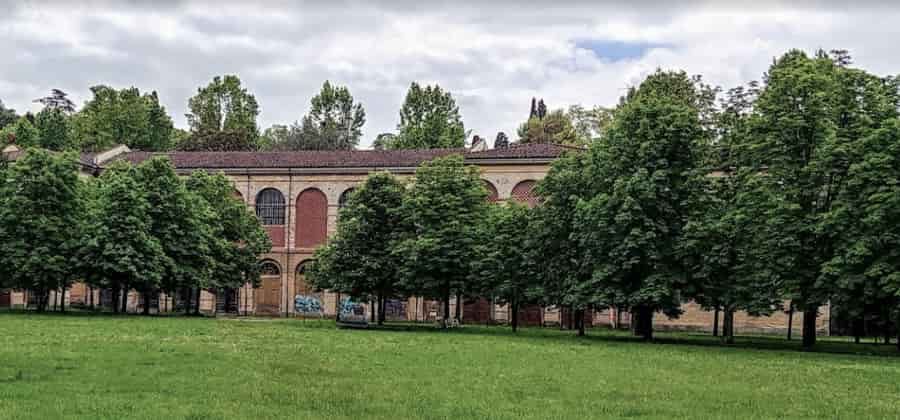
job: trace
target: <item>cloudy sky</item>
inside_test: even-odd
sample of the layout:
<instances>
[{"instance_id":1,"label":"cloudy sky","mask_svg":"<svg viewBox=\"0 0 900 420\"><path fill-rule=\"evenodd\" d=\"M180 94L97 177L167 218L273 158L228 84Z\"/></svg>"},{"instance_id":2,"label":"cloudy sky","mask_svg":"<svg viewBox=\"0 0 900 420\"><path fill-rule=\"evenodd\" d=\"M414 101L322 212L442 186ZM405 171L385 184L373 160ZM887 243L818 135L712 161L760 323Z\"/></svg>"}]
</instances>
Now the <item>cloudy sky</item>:
<instances>
[{"instance_id":1,"label":"cloudy sky","mask_svg":"<svg viewBox=\"0 0 900 420\"><path fill-rule=\"evenodd\" d=\"M202 85L219 74L237 74L261 103L260 127L299 120L325 79L347 86L368 112L363 144L368 146L377 134L396 129L399 108L410 82L438 83L455 95L467 128L490 139L500 130L512 134L528 113L531 96L543 97L550 107L612 105L628 86L634 85L655 68L683 69L726 88L759 78L773 58L791 48L850 49L856 64L880 74L900 74L900 5L892 8L889 2L830 2L782 3L759 0L732 7L725 2L632 2L500 1L458 1L444 3L420 1L324 2L228 1L110 2L0 1L0 100L21 112L40 108L30 101L55 88L66 90L79 105L89 98L89 87L98 84L156 90L178 126L185 127L186 100Z\"/></svg>"}]
</instances>

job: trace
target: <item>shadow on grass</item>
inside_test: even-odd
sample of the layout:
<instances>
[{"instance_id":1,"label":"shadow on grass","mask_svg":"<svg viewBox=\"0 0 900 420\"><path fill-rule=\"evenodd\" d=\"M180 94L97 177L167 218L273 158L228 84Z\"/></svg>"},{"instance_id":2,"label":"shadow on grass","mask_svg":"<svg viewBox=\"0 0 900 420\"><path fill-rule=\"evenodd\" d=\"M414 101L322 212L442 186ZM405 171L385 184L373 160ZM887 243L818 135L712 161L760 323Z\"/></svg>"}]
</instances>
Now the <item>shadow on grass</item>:
<instances>
[{"instance_id":1,"label":"shadow on grass","mask_svg":"<svg viewBox=\"0 0 900 420\"><path fill-rule=\"evenodd\" d=\"M735 344L726 344L718 337L701 333L657 331L653 342L646 342L642 338L631 335L628 331L599 328L588 329L585 337L577 337L575 331L555 328L525 327L514 333L507 325L464 325L458 328L442 329L433 323L391 322L381 326L371 325L365 328L339 327L330 319L276 318L231 316L186 315L182 313L144 315L131 313L127 314L74 309L64 313L48 311L41 313L31 310L10 309L0 311L0 315L20 315L40 317L137 318L196 319L200 318L226 320L238 322L274 322L298 328L340 328L346 330L357 330L362 333L399 332L488 336L537 341L550 341L588 345L594 343L697 346L724 349L742 349L768 351L797 352L886 357L899 358L900 354L895 344L889 344L867 342L856 344L846 337L819 337L815 346L809 350L802 348L799 338L791 341L783 337L758 335L750 336L735 336Z\"/></svg>"}]
</instances>

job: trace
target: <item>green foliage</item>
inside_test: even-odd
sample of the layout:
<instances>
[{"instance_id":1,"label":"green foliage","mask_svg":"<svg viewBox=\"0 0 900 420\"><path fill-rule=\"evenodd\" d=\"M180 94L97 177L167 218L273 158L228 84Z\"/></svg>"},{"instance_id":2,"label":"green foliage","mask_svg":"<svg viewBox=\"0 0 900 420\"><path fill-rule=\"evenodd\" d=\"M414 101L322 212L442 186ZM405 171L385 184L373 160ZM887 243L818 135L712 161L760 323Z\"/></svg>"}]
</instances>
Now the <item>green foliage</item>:
<instances>
[{"instance_id":1,"label":"green foliage","mask_svg":"<svg viewBox=\"0 0 900 420\"><path fill-rule=\"evenodd\" d=\"M77 171L77 157L71 154L54 154L38 149L31 149L12 166L0 172L4 176L0 188L3 204L0 208L0 263L3 267L4 276L13 287L32 289L39 299L39 311L46 308L48 291L70 286L79 277L77 251L80 245L85 217L85 209L80 193L80 184Z\"/></svg>"},{"instance_id":2,"label":"green foliage","mask_svg":"<svg viewBox=\"0 0 900 420\"><path fill-rule=\"evenodd\" d=\"M377 297L379 302L400 295L399 284L402 255L393 252L406 232L402 210L406 186L390 173L377 173L369 176L363 184L355 190L341 211L336 234L327 245L316 250L315 262L306 277L317 289L327 289L359 298Z\"/></svg>"},{"instance_id":3,"label":"green foliage","mask_svg":"<svg viewBox=\"0 0 900 420\"><path fill-rule=\"evenodd\" d=\"M392 133L380 133L376 138L373 143L373 148L376 150L386 150L395 149L395 145L396 136Z\"/></svg>"},{"instance_id":4,"label":"green foliage","mask_svg":"<svg viewBox=\"0 0 900 420\"><path fill-rule=\"evenodd\" d=\"M192 132L188 137L184 138L176 145L176 149L180 151L206 151L210 152L233 151L256 151L259 146L256 140L245 135L242 131L232 130L214 131L216 130L209 130L198 132Z\"/></svg>"},{"instance_id":5,"label":"green foliage","mask_svg":"<svg viewBox=\"0 0 900 420\"><path fill-rule=\"evenodd\" d=\"M457 104L450 93L443 90L438 85L421 88L418 83L413 82L408 91L403 105L400 111L400 122L397 136L390 144L392 148L401 149L434 148L459 148L465 145L466 133Z\"/></svg>"},{"instance_id":6,"label":"green foliage","mask_svg":"<svg viewBox=\"0 0 900 420\"><path fill-rule=\"evenodd\" d=\"M153 223L146 185L140 182L135 168L125 163L117 163L107 169L93 185L95 202L91 206L88 229L82 249L82 258L88 282L96 286L124 290L132 288L143 291L157 289L171 263L160 241L152 232Z\"/></svg>"},{"instance_id":7,"label":"green foliage","mask_svg":"<svg viewBox=\"0 0 900 420\"><path fill-rule=\"evenodd\" d=\"M520 126L518 130L519 143L544 143L571 144L586 143L578 137L578 133L572 123L571 119L562 109L553 111L542 117L534 116Z\"/></svg>"},{"instance_id":8,"label":"green foliage","mask_svg":"<svg viewBox=\"0 0 900 420\"><path fill-rule=\"evenodd\" d=\"M566 113L574 128L578 143L582 144L586 144L599 139L604 135L605 130L609 127L612 122L612 110L603 107L597 106L590 109L586 109L580 105L571 105Z\"/></svg>"},{"instance_id":9,"label":"green foliage","mask_svg":"<svg viewBox=\"0 0 900 420\"><path fill-rule=\"evenodd\" d=\"M285 125L276 124L266 129L259 138L259 150L264 151L272 151L285 150L289 147L287 146L291 132L291 128Z\"/></svg>"},{"instance_id":10,"label":"green foliage","mask_svg":"<svg viewBox=\"0 0 900 420\"><path fill-rule=\"evenodd\" d=\"M258 261L261 255L270 251L272 242L254 214L250 212L245 204L234 196L234 187L230 180L222 174L211 175L203 171L194 171L187 181L187 188L201 199L211 211L211 218L206 218L208 233L211 237L210 243L211 259L213 263L210 279L209 287L220 287L235 288L247 283L258 286L260 271Z\"/></svg>"},{"instance_id":11,"label":"green foliage","mask_svg":"<svg viewBox=\"0 0 900 420\"><path fill-rule=\"evenodd\" d=\"M361 129L365 122L365 112L361 104L355 102L347 87L341 86L332 86L327 80L323 85L320 93L312 98L310 111L303 119L297 136L292 136L293 141L289 142L289 148L293 150L349 150L356 147L362 134Z\"/></svg>"},{"instance_id":12,"label":"green foliage","mask_svg":"<svg viewBox=\"0 0 900 420\"><path fill-rule=\"evenodd\" d=\"M74 148L75 144L70 140L68 122L68 118L62 110L55 108L46 108L38 113L35 118L35 127L38 132L38 146L50 150L59 151Z\"/></svg>"},{"instance_id":13,"label":"green foliage","mask_svg":"<svg viewBox=\"0 0 900 420\"><path fill-rule=\"evenodd\" d=\"M524 304L538 301L542 296L538 274L538 268L542 259L535 251L537 250L531 214L532 210L525 206L517 203L508 203L508 205L499 205L489 206L488 214L481 226L481 239L476 250L473 275L470 280L477 295L484 297L497 298L499 303L508 303L510 307L510 316L513 329L517 329L519 308Z\"/></svg>"},{"instance_id":14,"label":"green foliage","mask_svg":"<svg viewBox=\"0 0 900 420\"><path fill-rule=\"evenodd\" d=\"M452 155L424 163L417 169L415 179L404 201L403 214L411 229L395 250L405 263L402 268L404 287L424 296L441 299L444 303L444 319L449 319L449 303L452 294L465 294L469 291L467 281L473 273L472 263L476 257L479 226L485 216L487 194L477 168L464 165L462 156Z\"/></svg>"},{"instance_id":15,"label":"green foliage","mask_svg":"<svg viewBox=\"0 0 900 420\"><path fill-rule=\"evenodd\" d=\"M246 88L242 87L240 79L234 75L227 75L223 77L216 76L207 86L200 88L195 96L189 99L188 105L190 113L186 115L192 133L208 133L229 132L231 136L242 138L238 143L251 145L255 147L259 133L257 128L256 119L259 113L259 107L255 98Z\"/></svg>"},{"instance_id":16,"label":"green foliage","mask_svg":"<svg viewBox=\"0 0 900 420\"><path fill-rule=\"evenodd\" d=\"M135 87L118 90L102 85L91 87L93 98L85 103L82 109L72 117L72 134L83 150L99 151L106 150L117 144L126 144L130 149L150 151L163 151L171 149L173 122L159 102L156 92L141 95L139 90Z\"/></svg>"},{"instance_id":17,"label":"green foliage","mask_svg":"<svg viewBox=\"0 0 900 420\"><path fill-rule=\"evenodd\" d=\"M4 129L0 130L3 136L2 140L8 143L11 139L16 145L23 148L39 146L39 140L40 133L28 119L29 118L21 117L14 123L5 127Z\"/></svg>"},{"instance_id":18,"label":"green foliage","mask_svg":"<svg viewBox=\"0 0 900 420\"><path fill-rule=\"evenodd\" d=\"M6 108L1 99L0 102L0 130L7 126L15 123L19 118L14 109Z\"/></svg>"},{"instance_id":19,"label":"green foliage","mask_svg":"<svg viewBox=\"0 0 900 420\"><path fill-rule=\"evenodd\" d=\"M75 112L75 105L68 97L67 93L59 89L52 89L48 96L36 99L32 102L40 103L44 106L44 110L52 110L59 111L68 116Z\"/></svg>"}]
</instances>

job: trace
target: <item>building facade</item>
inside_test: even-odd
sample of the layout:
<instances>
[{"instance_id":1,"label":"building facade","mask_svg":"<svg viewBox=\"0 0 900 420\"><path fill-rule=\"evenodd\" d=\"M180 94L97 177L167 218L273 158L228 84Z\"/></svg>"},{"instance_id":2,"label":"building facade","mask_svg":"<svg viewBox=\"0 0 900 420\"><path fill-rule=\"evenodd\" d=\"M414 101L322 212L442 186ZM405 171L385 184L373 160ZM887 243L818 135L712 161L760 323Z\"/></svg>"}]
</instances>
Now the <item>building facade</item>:
<instances>
[{"instance_id":1,"label":"building facade","mask_svg":"<svg viewBox=\"0 0 900 420\"><path fill-rule=\"evenodd\" d=\"M267 316L310 316L335 317L341 297L335 293L312 290L305 278L305 269L313 256L314 250L334 234L339 211L350 193L374 171L388 171L402 178L412 177L419 164L437 157L461 153L466 163L478 167L492 202L518 201L536 206L537 200L532 191L536 183L546 176L552 161L573 148L548 144L536 144L484 150L451 149L378 151L374 150L339 151L259 152L178 152L162 153L132 152L123 146L101 154L82 155L81 164L85 175L97 174L109 163L118 160L140 163L156 155L167 155L181 175L187 175L194 171L222 172L234 183L234 193L259 217L274 246L261 260L263 270L260 287L202 292L200 302L202 311ZM439 303L415 297L388 302L388 318L423 321L433 321L442 313ZM464 321L504 323L508 318L507 308L484 299L460 302ZM713 314L687 303L681 319L670 320L660 315L656 321L660 328L707 330L712 328ZM736 322L737 331L779 331L787 329L787 314L757 318L737 314ZM566 323L567 314L557 308L529 307L522 310L520 317L525 325L557 325ZM78 284L62 297L51 296L51 301L64 298L68 305L104 304L103 292ZM591 324L613 326L627 324L628 316L608 311L597 311L587 317ZM28 304L27 291L0 291L0 306L22 307ZM179 308L178 298L161 295L159 302L149 302L152 308L169 312ZM137 310L143 304L139 295L132 293L127 305L130 310ZM828 313L820 318L820 330L827 331ZM799 328L800 317L795 317L795 328ZM5 150L12 157L16 150Z\"/></svg>"}]
</instances>

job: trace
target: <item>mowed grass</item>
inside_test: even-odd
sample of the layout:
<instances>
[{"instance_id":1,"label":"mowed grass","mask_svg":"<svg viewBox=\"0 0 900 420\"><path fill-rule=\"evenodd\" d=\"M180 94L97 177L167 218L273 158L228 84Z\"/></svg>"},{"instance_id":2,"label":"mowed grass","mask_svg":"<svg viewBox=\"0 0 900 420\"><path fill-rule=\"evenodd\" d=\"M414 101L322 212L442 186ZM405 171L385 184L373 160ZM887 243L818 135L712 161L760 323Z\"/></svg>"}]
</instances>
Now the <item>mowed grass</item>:
<instances>
[{"instance_id":1,"label":"mowed grass","mask_svg":"<svg viewBox=\"0 0 900 420\"><path fill-rule=\"evenodd\" d=\"M326 321L159 318L0 313L0 418L32 419L95 418L189 419L272 418L309 419L437 419L720 418L842 418L853 419L900 418L900 361L886 345L882 356L800 352L782 340L741 338L737 347L709 346L713 341L702 336L662 335L662 343L649 344L633 341L623 333L592 329L586 339L553 329L526 329L515 335L502 327L466 327L448 332L419 327L384 330L343 330ZM868 349L876 346L825 343L837 349Z\"/></svg>"}]
</instances>

